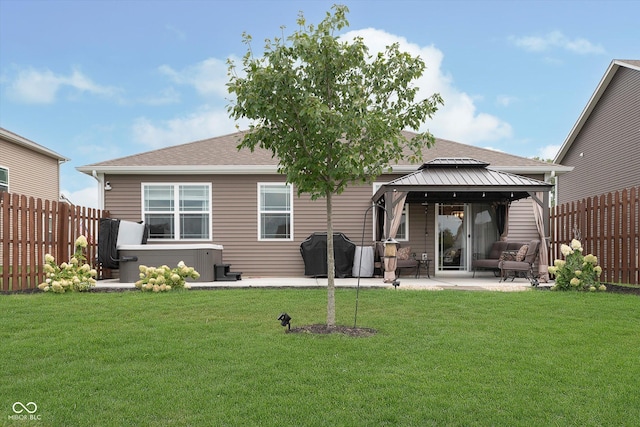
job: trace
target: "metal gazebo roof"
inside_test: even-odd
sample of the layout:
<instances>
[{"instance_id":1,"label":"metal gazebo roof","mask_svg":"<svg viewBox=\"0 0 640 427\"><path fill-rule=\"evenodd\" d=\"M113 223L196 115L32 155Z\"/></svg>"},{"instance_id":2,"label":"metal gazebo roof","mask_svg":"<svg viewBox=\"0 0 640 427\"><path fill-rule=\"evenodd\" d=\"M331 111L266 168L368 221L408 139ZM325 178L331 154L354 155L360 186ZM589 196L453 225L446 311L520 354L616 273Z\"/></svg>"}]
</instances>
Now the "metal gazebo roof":
<instances>
[{"instance_id":1,"label":"metal gazebo roof","mask_svg":"<svg viewBox=\"0 0 640 427\"><path fill-rule=\"evenodd\" d=\"M381 200L386 192L392 191L407 192L407 202L449 202L453 201L470 203L477 202L512 201L532 196L537 192L549 192L553 185L548 183L519 175L487 169L490 164L469 158L438 158L421 166L417 171L386 183L379 188L372 198L375 203Z\"/></svg>"}]
</instances>

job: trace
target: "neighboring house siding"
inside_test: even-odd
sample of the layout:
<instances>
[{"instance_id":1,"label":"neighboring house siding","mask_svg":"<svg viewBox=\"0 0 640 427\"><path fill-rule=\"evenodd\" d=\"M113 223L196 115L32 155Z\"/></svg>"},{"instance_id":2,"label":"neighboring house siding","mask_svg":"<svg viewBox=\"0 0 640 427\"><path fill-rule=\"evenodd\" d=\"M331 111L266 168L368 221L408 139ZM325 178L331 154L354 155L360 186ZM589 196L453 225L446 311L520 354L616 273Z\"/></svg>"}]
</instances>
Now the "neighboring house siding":
<instances>
[{"instance_id":1,"label":"neighboring house siding","mask_svg":"<svg viewBox=\"0 0 640 427\"><path fill-rule=\"evenodd\" d=\"M563 165L575 167L573 171L558 178L558 203L560 204L638 185L640 181L640 111L640 72L624 67L620 67L595 107L561 162Z\"/></svg>"},{"instance_id":2,"label":"neighboring house siding","mask_svg":"<svg viewBox=\"0 0 640 427\"><path fill-rule=\"evenodd\" d=\"M45 155L13 143L0 139L0 166L9 170L9 192L45 199L58 201L59 197L59 164L57 159Z\"/></svg>"}]
</instances>

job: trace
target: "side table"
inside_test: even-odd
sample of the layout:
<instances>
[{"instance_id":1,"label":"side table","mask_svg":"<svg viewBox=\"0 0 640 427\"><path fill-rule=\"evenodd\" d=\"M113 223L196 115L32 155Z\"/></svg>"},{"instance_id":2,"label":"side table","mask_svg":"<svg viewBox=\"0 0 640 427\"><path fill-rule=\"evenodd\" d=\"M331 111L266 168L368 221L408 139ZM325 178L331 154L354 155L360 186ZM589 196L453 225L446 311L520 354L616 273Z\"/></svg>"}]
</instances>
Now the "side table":
<instances>
[{"instance_id":1,"label":"side table","mask_svg":"<svg viewBox=\"0 0 640 427\"><path fill-rule=\"evenodd\" d=\"M420 276L420 272L421 268L425 268L427 278L430 278L430 265L432 261L431 259L427 259L425 260L418 260L419 264L418 267L417 278L421 277Z\"/></svg>"}]
</instances>

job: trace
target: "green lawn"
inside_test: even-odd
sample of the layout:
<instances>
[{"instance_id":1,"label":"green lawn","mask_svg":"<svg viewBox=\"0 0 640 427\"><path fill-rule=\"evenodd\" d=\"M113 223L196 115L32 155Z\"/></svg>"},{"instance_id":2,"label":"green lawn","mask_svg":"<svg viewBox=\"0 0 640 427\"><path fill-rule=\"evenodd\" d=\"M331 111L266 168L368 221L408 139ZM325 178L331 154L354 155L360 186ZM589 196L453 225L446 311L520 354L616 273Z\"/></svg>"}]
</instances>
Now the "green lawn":
<instances>
[{"instance_id":1,"label":"green lawn","mask_svg":"<svg viewBox=\"0 0 640 427\"><path fill-rule=\"evenodd\" d=\"M173 425L178 426L486 426L615 426L636 425L640 419L640 296L603 293L416 291L379 289L360 291L358 325L379 330L374 337L354 338L341 335L286 334L276 319L283 310L293 316L293 326L325 322L326 291L305 289L237 289L233 290L195 290L163 294L132 292L119 293L0 295L0 359L3 365L0 386L0 425L77 426ZM353 326L355 290L337 289L338 323ZM38 420L28 422L11 418L13 402L36 402Z\"/></svg>"}]
</instances>

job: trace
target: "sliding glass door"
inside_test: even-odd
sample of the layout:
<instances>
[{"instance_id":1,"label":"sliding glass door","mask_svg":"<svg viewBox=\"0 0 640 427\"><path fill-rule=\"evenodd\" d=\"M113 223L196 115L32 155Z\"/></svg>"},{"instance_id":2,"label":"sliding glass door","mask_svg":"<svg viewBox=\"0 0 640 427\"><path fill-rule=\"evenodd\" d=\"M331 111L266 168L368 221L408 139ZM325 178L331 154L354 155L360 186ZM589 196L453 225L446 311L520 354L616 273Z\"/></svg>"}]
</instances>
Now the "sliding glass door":
<instances>
[{"instance_id":1,"label":"sliding glass door","mask_svg":"<svg viewBox=\"0 0 640 427\"><path fill-rule=\"evenodd\" d=\"M462 203L457 204L438 204L438 210L437 221L438 233L437 238L438 254L437 269L439 272L468 271L467 224L466 205Z\"/></svg>"}]
</instances>

